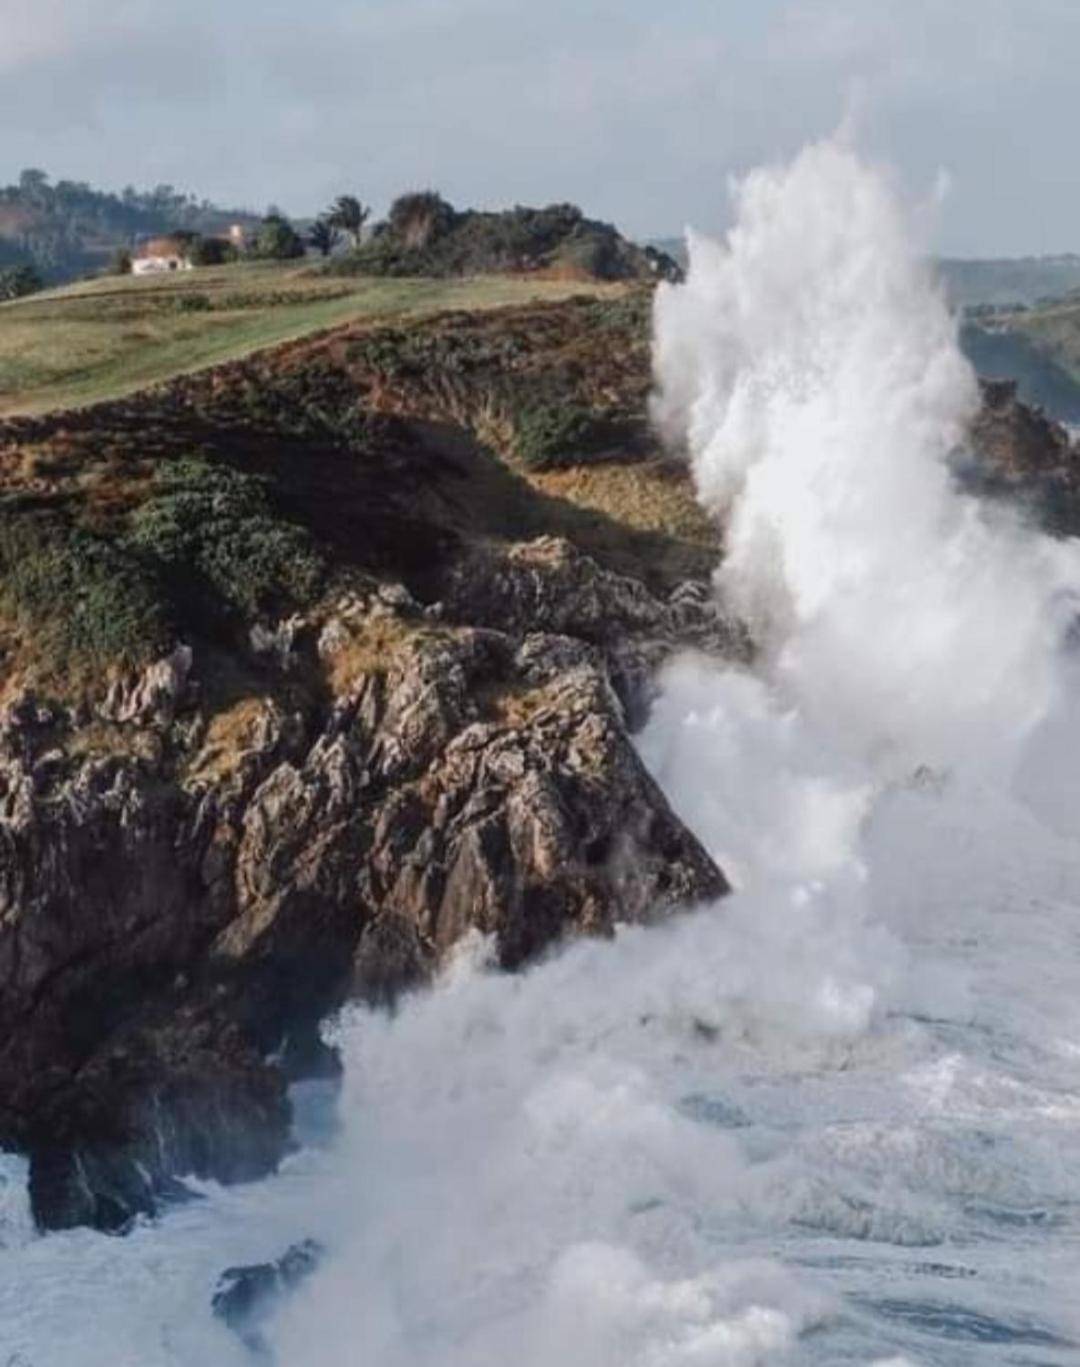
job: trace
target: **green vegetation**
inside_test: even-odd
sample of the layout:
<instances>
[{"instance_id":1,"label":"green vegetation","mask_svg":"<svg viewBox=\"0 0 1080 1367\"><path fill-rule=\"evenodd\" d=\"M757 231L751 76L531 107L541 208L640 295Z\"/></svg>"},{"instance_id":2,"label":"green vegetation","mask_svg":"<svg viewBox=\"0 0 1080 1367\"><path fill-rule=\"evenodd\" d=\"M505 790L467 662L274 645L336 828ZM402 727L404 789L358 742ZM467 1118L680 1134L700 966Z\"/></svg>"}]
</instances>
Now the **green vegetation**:
<instances>
[{"instance_id":1,"label":"green vegetation","mask_svg":"<svg viewBox=\"0 0 1080 1367\"><path fill-rule=\"evenodd\" d=\"M50 283L106 268L117 246L129 246L138 237L182 230L207 235L222 232L233 222L252 223L252 216L241 211L223 210L163 185L145 193L128 186L120 195L96 191L84 182L62 180L53 185L45 172L35 168L23 171L17 184L0 187L0 265L31 265Z\"/></svg>"},{"instance_id":2,"label":"green vegetation","mask_svg":"<svg viewBox=\"0 0 1080 1367\"><path fill-rule=\"evenodd\" d=\"M24 512L6 506L0 513L0 613L7 624L32 640L32 653L47 674L60 673L66 676L123 662L140 663L162 648L170 634L169 616L145 563L124 546L67 522L61 515Z\"/></svg>"},{"instance_id":3,"label":"green vegetation","mask_svg":"<svg viewBox=\"0 0 1080 1367\"><path fill-rule=\"evenodd\" d=\"M378 226L372 238L350 254L336 259L325 268L337 274L446 277L472 274L542 272L569 277L611 280L667 278L678 274L674 261L653 250L644 250L625 240L612 225L586 218L577 205L559 204L537 209L519 206L503 213L458 211L432 190L402 196L392 205L387 222Z\"/></svg>"},{"instance_id":4,"label":"green vegetation","mask_svg":"<svg viewBox=\"0 0 1080 1367\"><path fill-rule=\"evenodd\" d=\"M188 259L193 266L202 268L225 265L237 260L239 253L233 243L219 236L209 236L197 235L191 240L187 253Z\"/></svg>"},{"instance_id":5,"label":"green vegetation","mask_svg":"<svg viewBox=\"0 0 1080 1367\"><path fill-rule=\"evenodd\" d=\"M163 463L155 476L153 493L132 514L128 543L162 570L169 584L195 607L210 599L212 606L252 617L264 612L283 612L310 601L323 583L326 566L305 531L278 516L271 499L271 485L264 479L200 459L190 458Z\"/></svg>"},{"instance_id":6,"label":"green vegetation","mask_svg":"<svg viewBox=\"0 0 1080 1367\"><path fill-rule=\"evenodd\" d=\"M283 261L293 260L304 256L305 249L303 240L288 220L281 214L268 214L260 225L252 247L252 254L256 259Z\"/></svg>"},{"instance_id":7,"label":"green vegetation","mask_svg":"<svg viewBox=\"0 0 1080 1367\"><path fill-rule=\"evenodd\" d=\"M385 399L387 391L410 395L412 403L425 393L427 405L465 424L506 457L535 472L591 463L640 440L645 423L644 403L648 387L650 291L637 288L594 300L577 299L567 317L575 324L560 337L549 328L524 326L486 327L448 318L445 324L381 329L356 338L349 346L349 362L361 372L378 378ZM641 378L628 387L628 368Z\"/></svg>"},{"instance_id":8,"label":"green vegetation","mask_svg":"<svg viewBox=\"0 0 1080 1367\"><path fill-rule=\"evenodd\" d=\"M402 580L421 596L442 564L466 542L564 536L612 568L641 575L660 590L708 570L716 555L715 531L696 505L682 466L666 461L649 439L644 408L649 386L648 291L538 303L520 282L493 279L481 282L370 282L355 289L395 308L396 320L269 350L222 368L186 374L130 400L4 427L5 462L0 477L0 646L7 690L30 686L69 700L100 688L113 664L143 661L181 639L240 675L262 667L250 654L250 625L313 608L334 589L371 575ZM232 267L177 282L145 289L140 281L106 282L0 310L0 326L27 309L79 303L127 311L153 298L155 326L209 329L217 322L241 269L254 296L318 288L318 282L277 267ZM434 310L482 286L487 303L529 298L527 305L495 311ZM350 297L309 305L357 307ZM399 320L404 302L413 308L408 326ZM265 313L294 312L287 303Z\"/></svg>"},{"instance_id":9,"label":"green vegetation","mask_svg":"<svg viewBox=\"0 0 1080 1367\"><path fill-rule=\"evenodd\" d=\"M582 457L595 441L597 423L590 411L582 406L560 402L556 396L547 400L534 396L520 401L511 408L515 454L529 469L542 470L582 463Z\"/></svg>"},{"instance_id":10,"label":"green vegetation","mask_svg":"<svg viewBox=\"0 0 1080 1367\"><path fill-rule=\"evenodd\" d=\"M0 306L0 414L79 406L133 392L147 385L230 360L337 325L398 316L414 317L447 309L485 309L537 299L557 299L590 288L568 283L494 277L458 280L328 280L299 263L248 262L175 276L111 278L88 282ZM193 305L178 302L191 297L201 300Z\"/></svg>"},{"instance_id":11,"label":"green vegetation","mask_svg":"<svg viewBox=\"0 0 1080 1367\"><path fill-rule=\"evenodd\" d=\"M0 301L11 301L37 293L43 288L43 282L37 272L29 265L22 265L0 269Z\"/></svg>"},{"instance_id":12,"label":"green vegetation","mask_svg":"<svg viewBox=\"0 0 1080 1367\"><path fill-rule=\"evenodd\" d=\"M339 196L321 221L324 227L334 233L339 231L346 234L354 247L359 247L362 240L364 226L370 217L371 209L363 205L357 197L350 195Z\"/></svg>"},{"instance_id":13,"label":"green vegetation","mask_svg":"<svg viewBox=\"0 0 1080 1367\"><path fill-rule=\"evenodd\" d=\"M268 614L281 614L311 602L324 585L328 567L307 532L277 512L270 481L200 457L164 460L156 471L147 494L126 517L114 518L108 527L82 525L74 509L85 516L84 501L72 500L70 507L41 510L10 496L0 510L0 639L20 638L24 663L47 682L79 679L118 664L141 664L163 652L180 635L194 640Z\"/></svg>"},{"instance_id":14,"label":"green vegetation","mask_svg":"<svg viewBox=\"0 0 1080 1367\"><path fill-rule=\"evenodd\" d=\"M324 219L318 219L309 230L307 240L309 246L325 258L332 252L340 239L337 229Z\"/></svg>"}]
</instances>

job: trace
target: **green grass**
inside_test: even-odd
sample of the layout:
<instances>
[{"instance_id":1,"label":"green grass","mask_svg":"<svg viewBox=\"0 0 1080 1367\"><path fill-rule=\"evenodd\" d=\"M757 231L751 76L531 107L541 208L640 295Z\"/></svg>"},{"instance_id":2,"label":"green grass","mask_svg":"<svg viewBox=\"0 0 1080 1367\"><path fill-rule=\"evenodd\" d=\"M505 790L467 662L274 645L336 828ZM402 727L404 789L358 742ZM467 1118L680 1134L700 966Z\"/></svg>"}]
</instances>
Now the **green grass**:
<instances>
[{"instance_id":1,"label":"green grass","mask_svg":"<svg viewBox=\"0 0 1080 1367\"><path fill-rule=\"evenodd\" d=\"M249 263L151 279L117 278L94 280L0 306L0 415L37 413L122 397L157 382L234 359L338 325L369 319L423 315L455 308L482 309L603 290L578 283L491 276L454 280L356 278L348 281L330 280L297 263Z\"/></svg>"}]
</instances>

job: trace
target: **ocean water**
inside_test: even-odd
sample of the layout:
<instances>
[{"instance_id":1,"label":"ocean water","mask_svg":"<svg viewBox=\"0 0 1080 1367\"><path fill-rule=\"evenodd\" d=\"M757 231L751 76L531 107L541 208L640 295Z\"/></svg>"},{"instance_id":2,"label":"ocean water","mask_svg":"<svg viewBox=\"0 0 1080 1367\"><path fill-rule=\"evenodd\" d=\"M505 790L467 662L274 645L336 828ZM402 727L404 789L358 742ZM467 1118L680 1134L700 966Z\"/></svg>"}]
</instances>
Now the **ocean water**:
<instances>
[{"instance_id":1,"label":"ocean water","mask_svg":"<svg viewBox=\"0 0 1080 1367\"><path fill-rule=\"evenodd\" d=\"M703 502L728 522L728 552L716 593L752 622L762 653L751 671L695 656L672 662L640 749L671 801L731 875L736 894L658 927L574 946L516 978L492 973L483 941L465 943L438 985L389 1015L356 1011L330 1026L347 1064L338 1098L310 1087L299 1099L302 1145L276 1178L246 1188L217 1189L118 1240L82 1231L39 1239L30 1227L20 1161L0 1159L0 1366L5 1367L227 1367L253 1358L210 1313L211 1291L225 1266L271 1258L302 1237L322 1241L326 1260L267 1325L270 1361L303 1367L759 1367L778 1363L1046 1367L1080 1363L1080 712L1075 636L1080 564L1074 544L1053 542L956 492L946 469L977 399L946 308L926 277L889 180L836 141L750 176L738 191L736 225L724 243L693 239L689 283L660 293L656 310L657 424L688 452Z\"/></svg>"}]
</instances>

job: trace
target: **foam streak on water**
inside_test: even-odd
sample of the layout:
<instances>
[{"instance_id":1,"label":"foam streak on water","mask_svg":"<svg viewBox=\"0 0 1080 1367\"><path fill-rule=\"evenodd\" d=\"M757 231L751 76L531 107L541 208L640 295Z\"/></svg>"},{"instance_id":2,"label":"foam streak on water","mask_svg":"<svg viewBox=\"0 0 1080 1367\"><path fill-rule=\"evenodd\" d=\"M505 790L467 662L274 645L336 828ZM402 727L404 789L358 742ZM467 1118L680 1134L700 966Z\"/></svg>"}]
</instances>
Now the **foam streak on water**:
<instances>
[{"instance_id":1,"label":"foam streak on water","mask_svg":"<svg viewBox=\"0 0 1080 1367\"><path fill-rule=\"evenodd\" d=\"M389 1018L358 1013L339 1024L347 1078L333 1142L308 1147L271 1183L207 1197L120 1242L84 1232L36 1241L27 1228L18 1166L0 1184L0 1364L172 1367L249 1361L207 1311L214 1278L226 1263L264 1258L312 1234L328 1245L327 1264L279 1314L270 1336L285 1367L739 1367L779 1363L1063 1364L1080 1362L1080 869L1077 688L1063 644L1080 574L1075 553L956 494L945 466L976 400L946 309L918 266L889 186L842 145L824 144L743 184L737 226L725 244L694 240L689 282L657 302L658 420L688 448L703 501L729 520L729 551L717 592L751 620L764 649L753 672L695 658L674 662L641 746L648 765L739 887L736 896L658 929L623 931L614 944L583 944L515 979L488 972L483 944L468 944L439 987Z\"/></svg>"}]
</instances>

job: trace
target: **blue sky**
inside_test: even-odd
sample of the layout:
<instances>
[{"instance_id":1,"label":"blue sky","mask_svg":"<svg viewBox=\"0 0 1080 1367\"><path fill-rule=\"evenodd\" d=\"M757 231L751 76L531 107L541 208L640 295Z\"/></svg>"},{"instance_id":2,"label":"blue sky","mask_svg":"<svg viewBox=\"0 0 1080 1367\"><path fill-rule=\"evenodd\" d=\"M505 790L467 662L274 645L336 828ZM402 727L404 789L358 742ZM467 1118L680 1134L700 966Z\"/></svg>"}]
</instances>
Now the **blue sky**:
<instances>
[{"instance_id":1,"label":"blue sky","mask_svg":"<svg viewBox=\"0 0 1080 1367\"><path fill-rule=\"evenodd\" d=\"M1080 0L476 0L0 0L0 180L28 165L110 186L167 182L218 199L261 208L273 201L296 213L312 212L341 190L356 190L379 209L399 190L432 185L461 205L572 200L640 235L723 226L729 176L829 131L850 111L864 149L892 164L914 197L928 197L943 170L952 188L937 216L937 245L960 255L1080 250L1080 159L1076 147L1080 89Z\"/></svg>"}]
</instances>

